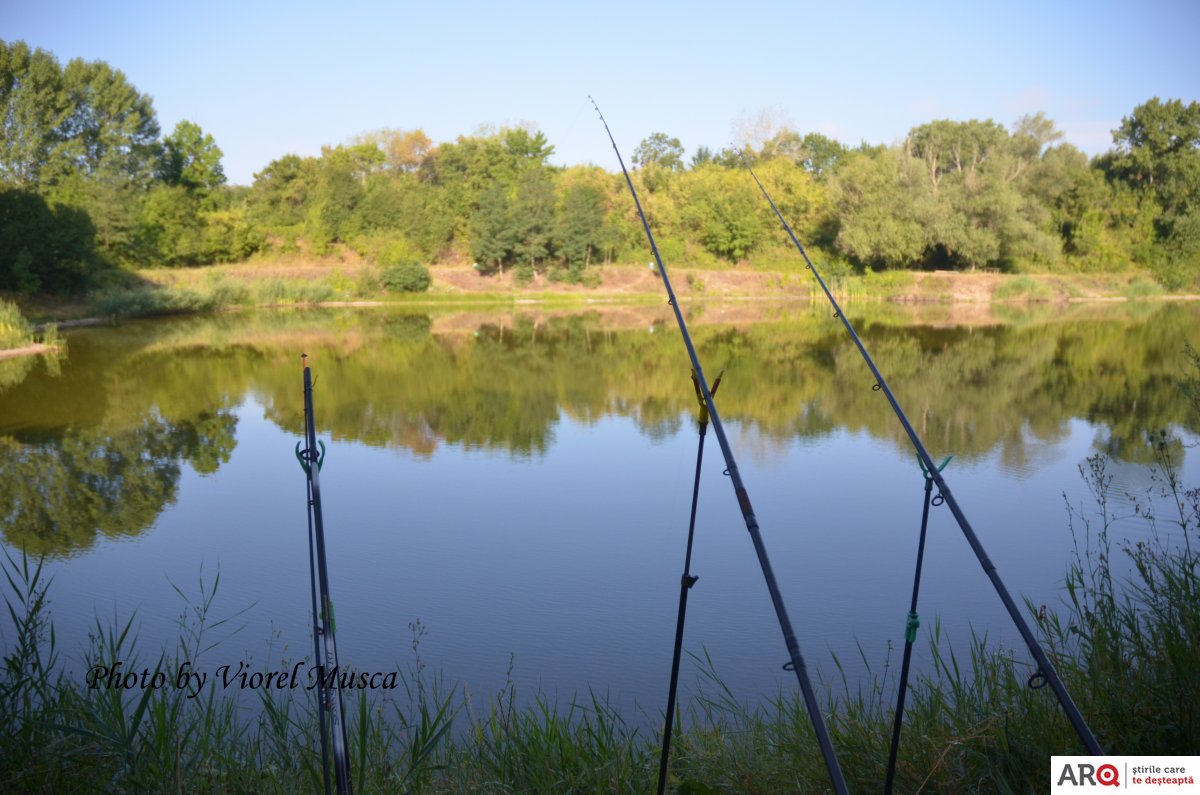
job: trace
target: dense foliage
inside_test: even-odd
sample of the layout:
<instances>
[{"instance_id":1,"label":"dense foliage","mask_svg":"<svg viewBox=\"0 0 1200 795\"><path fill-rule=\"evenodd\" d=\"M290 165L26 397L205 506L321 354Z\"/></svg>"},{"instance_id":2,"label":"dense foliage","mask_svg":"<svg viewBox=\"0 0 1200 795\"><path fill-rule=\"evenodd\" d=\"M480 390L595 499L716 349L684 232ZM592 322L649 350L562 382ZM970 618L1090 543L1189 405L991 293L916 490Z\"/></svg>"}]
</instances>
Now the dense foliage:
<instances>
[{"instance_id":1,"label":"dense foliage","mask_svg":"<svg viewBox=\"0 0 1200 795\"><path fill-rule=\"evenodd\" d=\"M555 149L542 132L522 127L484 130L436 144L421 130L378 130L309 158L287 153L263 167L249 188L225 185L220 148L197 124L184 120L162 137L151 100L107 63L74 60L63 66L47 51L0 41L0 102L5 130L0 145L0 290L68 292L95 287L111 267L176 266L243 260L258 251L324 254L347 249L384 268L401 262L471 262L484 274L511 272L519 279L583 280L585 269L614 261L643 261L648 254L621 176L594 166L557 167L548 162ZM1146 270L1172 290L1195 286L1200 275L1200 103L1154 98L1135 108L1113 133L1113 149L1089 162L1042 113L1021 118L1009 129L991 120L937 120L916 127L896 146L850 148L819 134L783 129L737 151L700 148L688 159L679 139L657 131L633 150L634 178L667 259L704 267L753 260L796 267L784 233L741 166L752 162L796 231L823 259L842 269Z\"/></svg>"}]
</instances>

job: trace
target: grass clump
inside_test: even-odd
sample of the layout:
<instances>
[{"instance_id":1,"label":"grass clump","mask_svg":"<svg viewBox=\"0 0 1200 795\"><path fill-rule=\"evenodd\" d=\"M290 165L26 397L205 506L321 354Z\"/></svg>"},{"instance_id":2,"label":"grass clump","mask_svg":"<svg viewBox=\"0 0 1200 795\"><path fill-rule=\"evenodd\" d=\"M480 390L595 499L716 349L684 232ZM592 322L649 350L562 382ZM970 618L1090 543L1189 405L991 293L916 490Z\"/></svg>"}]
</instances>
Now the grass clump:
<instances>
[{"instance_id":1,"label":"grass clump","mask_svg":"<svg viewBox=\"0 0 1200 795\"><path fill-rule=\"evenodd\" d=\"M1128 300L1138 300L1157 297L1163 295L1165 292L1164 288L1157 282L1151 279L1144 277L1136 277L1129 282L1121 292Z\"/></svg>"},{"instance_id":2,"label":"grass clump","mask_svg":"<svg viewBox=\"0 0 1200 795\"><path fill-rule=\"evenodd\" d=\"M33 342L33 332L31 327L20 311L16 304L0 298L0 350L21 347Z\"/></svg>"},{"instance_id":3,"label":"grass clump","mask_svg":"<svg viewBox=\"0 0 1200 795\"><path fill-rule=\"evenodd\" d=\"M322 281L297 281L276 278L262 280L254 283L251 291L252 303L262 306L272 306L302 304L313 304L329 300L334 296L334 290L332 286Z\"/></svg>"},{"instance_id":4,"label":"grass clump","mask_svg":"<svg viewBox=\"0 0 1200 795\"><path fill-rule=\"evenodd\" d=\"M256 305L271 306L320 303L334 298L334 287L323 281L312 282L274 278L248 283L232 280L218 275L207 279L196 285L157 285L113 286L96 293L89 304L89 311L95 315L113 319L210 312L238 306Z\"/></svg>"},{"instance_id":5,"label":"grass clump","mask_svg":"<svg viewBox=\"0 0 1200 795\"><path fill-rule=\"evenodd\" d=\"M1024 275L1004 279L997 285L993 294L993 299L999 301L1006 301L1045 302L1054 299L1054 291L1045 281Z\"/></svg>"}]
</instances>

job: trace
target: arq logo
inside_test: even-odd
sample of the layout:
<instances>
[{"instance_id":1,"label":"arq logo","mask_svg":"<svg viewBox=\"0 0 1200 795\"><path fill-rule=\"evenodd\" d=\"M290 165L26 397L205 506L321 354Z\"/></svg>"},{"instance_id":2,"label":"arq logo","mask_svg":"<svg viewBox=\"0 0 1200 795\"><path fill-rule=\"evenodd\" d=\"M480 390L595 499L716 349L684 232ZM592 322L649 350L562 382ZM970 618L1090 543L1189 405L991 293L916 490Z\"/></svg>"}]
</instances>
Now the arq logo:
<instances>
[{"instance_id":1,"label":"arq logo","mask_svg":"<svg viewBox=\"0 0 1200 795\"><path fill-rule=\"evenodd\" d=\"M1112 786L1119 786L1119 771L1113 764L1103 764L1098 767L1088 763L1067 763L1063 765L1056 786L1070 785L1077 786L1091 785Z\"/></svg>"}]
</instances>

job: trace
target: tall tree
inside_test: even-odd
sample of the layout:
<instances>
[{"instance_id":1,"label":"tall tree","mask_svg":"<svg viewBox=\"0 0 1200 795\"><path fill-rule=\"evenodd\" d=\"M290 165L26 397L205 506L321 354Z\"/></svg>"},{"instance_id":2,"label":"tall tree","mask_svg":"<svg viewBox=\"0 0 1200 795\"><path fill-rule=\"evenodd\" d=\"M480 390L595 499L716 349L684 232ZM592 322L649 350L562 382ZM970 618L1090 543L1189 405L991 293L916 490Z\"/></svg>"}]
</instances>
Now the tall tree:
<instances>
[{"instance_id":1,"label":"tall tree","mask_svg":"<svg viewBox=\"0 0 1200 795\"><path fill-rule=\"evenodd\" d=\"M555 221L555 199L553 183L545 171L530 171L523 176L518 186L511 219L515 228L513 234L516 241L513 253L535 268L550 255Z\"/></svg>"},{"instance_id":2,"label":"tall tree","mask_svg":"<svg viewBox=\"0 0 1200 795\"><path fill-rule=\"evenodd\" d=\"M805 134L803 141L803 158L801 165L817 179L823 179L829 176L840 161L848 151L845 145L836 140L816 132Z\"/></svg>"},{"instance_id":3,"label":"tall tree","mask_svg":"<svg viewBox=\"0 0 1200 795\"><path fill-rule=\"evenodd\" d=\"M421 128L409 131L385 128L380 130L363 134L355 138L355 143L377 146L382 153L387 168L397 173L411 173L416 171L435 148L432 142Z\"/></svg>"},{"instance_id":4,"label":"tall tree","mask_svg":"<svg viewBox=\"0 0 1200 795\"><path fill-rule=\"evenodd\" d=\"M172 134L164 138L159 173L160 178L169 184L182 186L192 190L204 192L215 190L226 182L221 160L223 154L211 135L206 133L197 124L183 119L176 126Z\"/></svg>"},{"instance_id":5,"label":"tall tree","mask_svg":"<svg viewBox=\"0 0 1200 795\"><path fill-rule=\"evenodd\" d=\"M905 143L906 151L924 162L933 193L937 194L942 177L950 173L975 174L981 166L1007 138L1007 132L1003 127L989 119L985 121L973 120L962 122L941 120L918 126L910 131Z\"/></svg>"},{"instance_id":6,"label":"tall tree","mask_svg":"<svg viewBox=\"0 0 1200 795\"><path fill-rule=\"evenodd\" d=\"M296 225L303 222L305 205L319 177L320 164L316 158L302 158L291 153L273 161L261 171L255 174L249 197L249 203L252 215L258 223L271 227Z\"/></svg>"},{"instance_id":7,"label":"tall tree","mask_svg":"<svg viewBox=\"0 0 1200 795\"><path fill-rule=\"evenodd\" d=\"M568 265L575 268L586 267L607 241L605 222L605 196L599 188L585 183L576 183L566 189L555 233L556 247Z\"/></svg>"},{"instance_id":8,"label":"tall tree","mask_svg":"<svg viewBox=\"0 0 1200 795\"><path fill-rule=\"evenodd\" d=\"M61 67L52 54L41 49L31 50L22 40L11 44L0 40L0 110L3 132L0 138L0 181L23 188L34 188L40 183L43 171L61 145L64 124L72 112L63 82Z\"/></svg>"},{"instance_id":9,"label":"tall tree","mask_svg":"<svg viewBox=\"0 0 1200 795\"><path fill-rule=\"evenodd\" d=\"M671 171L682 170L684 163L684 150L678 138L670 137L660 132L655 132L641 142L635 149L632 156L633 164L644 167L652 166Z\"/></svg>"},{"instance_id":10,"label":"tall tree","mask_svg":"<svg viewBox=\"0 0 1200 795\"><path fill-rule=\"evenodd\" d=\"M1123 185L1158 208L1155 223L1157 246L1139 258L1152 267L1160 281L1172 288L1200 285L1200 103L1194 102L1185 105L1179 100L1163 101L1156 97L1136 108L1113 133L1116 150L1100 161L1113 182Z\"/></svg>"},{"instance_id":11,"label":"tall tree","mask_svg":"<svg viewBox=\"0 0 1200 795\"><path fill-rule=\"evenodd\" d=\"M74 58L64 69L63 81L71 113L59 132L71 168L91 177L129 180L146 184L152 178L157 159L159 127L150 97L139 93L122 72L101 61L89 62Z\"/></svg>"},{"instance_id":12,"label":"tall tree","mask_svg":"<svg viewBox=\"0 0 1200 795\"><path fill-rule=\"evenodd\" d=\"M1112 134L1117 153L1111 159L1110 174L1137 189L1153 192L1165 214L1169 216L1183 215L1200 200L1200 103L1194 102L1185 105L1178 99L1165 102L1156 97L1136 108Z\"/></svg>"},{"instance_id":13,"label":"tall tree","mask_svg":"<svg viewBox=\"0 0 1200 795\"><path fill-rule=\"evenodd\" d=\"M478 205L470 220L470 241L472 255L477 261L481 269L486 272L503 269L504 264L510 260L516 243L509 201L504 190L499 187L494 187L480 194Z\"/></svg>"},{"instance_id":14,"label":"tall tree","mask_svg":"<svg viewBox=\"0 0 1200 795\"><path fill-rule=\"evenodd\" d=\"M688 173L683 184L687 194L684 216L690 230L708 252L735 262L743 258L760 244L764 236L764 226L758 214L763 204L752 183L748 183L740 172L713 166L707 166Z\"/></svg>"}]
</instances>

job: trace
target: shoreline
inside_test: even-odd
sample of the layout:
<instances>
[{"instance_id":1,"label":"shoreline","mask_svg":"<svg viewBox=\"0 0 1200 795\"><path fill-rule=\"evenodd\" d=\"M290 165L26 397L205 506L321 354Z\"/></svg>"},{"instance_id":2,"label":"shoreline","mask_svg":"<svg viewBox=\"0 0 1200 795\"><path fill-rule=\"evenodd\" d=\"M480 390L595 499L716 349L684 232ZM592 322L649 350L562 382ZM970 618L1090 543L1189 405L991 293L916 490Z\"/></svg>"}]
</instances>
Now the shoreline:
<instances>
[{"instance_id":1,"label":"shoreline","mask_svg":"<svg viewBox=\"0 0 1200 795\"><path fill-rule=\"evenodd\" d=\"M993 309L1199 301L1200 294L1164 292L1138 274L1007 274L947 271L890 271L843 278L833 291L841 304L884 304L908 311L943 313L978 325L997 321ZM283 300L217 304L206 308L151 309L127 317L160 317L279 307L366 307L458 308L467 312L512 309L587 311L607 307L654 304L662 300L661 281L654 270L632 265L609 265L596 269L597 282L590 286L552 282L540 275L524 286L514 283L512 272L484 277L471 268L454 265L431 266L432 288L424 293L337 294L342 291L331 288L329 297L310 301L299 295ZM318 262L270 263L248 262L175 270L151 269L134 273L139 284L129 291L149 293L198 290L231 284L248 291L268 280L305 285L342 282L361 271L361 264L327 260ZM734 268L719 270L678 267L672 270L677 295L698 306L728 303L759 304L765 302L808 303L825 297L804 272ZM128 318L89 316L84 304L47 300L34 302L24 310L36 318L35 333L54 323L60 330L109 324ZM0 351L0 359L43 354L55 347L33 343Z\"/></svg>"}]
</instances>

